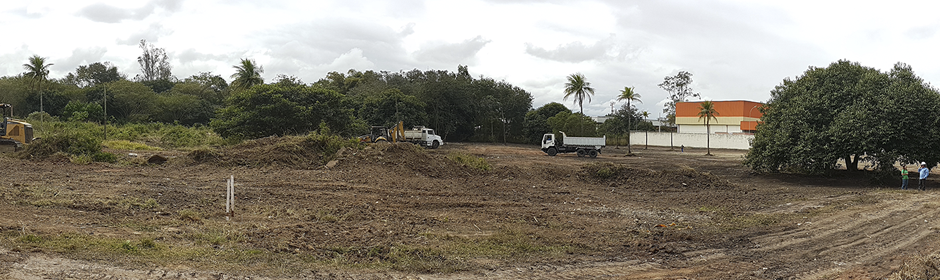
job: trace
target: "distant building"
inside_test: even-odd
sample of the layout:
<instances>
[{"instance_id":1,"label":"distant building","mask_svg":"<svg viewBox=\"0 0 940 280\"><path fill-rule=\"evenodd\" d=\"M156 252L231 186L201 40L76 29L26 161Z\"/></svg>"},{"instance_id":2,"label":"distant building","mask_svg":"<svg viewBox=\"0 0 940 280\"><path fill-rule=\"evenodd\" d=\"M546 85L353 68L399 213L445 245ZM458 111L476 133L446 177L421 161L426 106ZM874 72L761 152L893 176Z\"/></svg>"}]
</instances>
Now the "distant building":
<instances>
[{"instance_id":1,"label":"distant building","mask_svg":"<svg viewBox=\"0 0 940 280\"><path fill-rule=\"evenodd\" d=\"M710 132L714 134L752 134L756 132L756 126L762 115L759 109L763 104L758 102L748 101L712 101L717 112L716 118L709 121ZM678 102L676 105L676 123L678 133L706 133L705 120L697 115L700 111L701 101L697 102Z\"/></svg>"}]
</instances>

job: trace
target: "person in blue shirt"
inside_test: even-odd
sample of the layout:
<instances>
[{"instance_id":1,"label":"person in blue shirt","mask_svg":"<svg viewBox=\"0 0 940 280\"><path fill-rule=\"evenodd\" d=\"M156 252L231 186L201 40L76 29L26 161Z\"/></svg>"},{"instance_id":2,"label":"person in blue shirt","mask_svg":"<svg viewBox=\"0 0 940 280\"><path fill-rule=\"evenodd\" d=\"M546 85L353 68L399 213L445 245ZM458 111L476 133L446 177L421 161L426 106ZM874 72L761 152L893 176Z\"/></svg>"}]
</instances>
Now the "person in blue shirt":
<instances>
[{"instance_id":1,"label":"person in blue shirt","mask_svg":"<svg viewBox=\"0 0 940 280\"><path fill-rule=\"evenodd\" d=\"M921 166L918 170L919 174L918 189L922 191L925 190L925 181L929 174L929 168L926 167L926 163L925 162L921 162Z\"/></svg>"}]
</instances>

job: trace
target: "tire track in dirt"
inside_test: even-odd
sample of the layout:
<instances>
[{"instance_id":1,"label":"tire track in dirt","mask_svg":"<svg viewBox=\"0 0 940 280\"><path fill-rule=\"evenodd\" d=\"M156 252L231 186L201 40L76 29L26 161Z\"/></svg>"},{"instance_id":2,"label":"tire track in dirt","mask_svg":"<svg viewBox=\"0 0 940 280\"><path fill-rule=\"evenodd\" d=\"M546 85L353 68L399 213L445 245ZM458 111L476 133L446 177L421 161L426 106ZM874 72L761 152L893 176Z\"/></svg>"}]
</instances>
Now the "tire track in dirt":
<instances>
[{"instance_id":1,"label":"tire track in dirt","mask_svg":"<svg viewBox=\"0 0 940 280\"><path fill-rule=\"evenodd\" d=\"M767 235L752 240L757 248L744 253L745 259L761 259L769 269L765 274L780 277L796 277L800 279L819 279L845 271L855 266L877 266L884 265L882 258L901 250L909 249L935 232L940 221L934 220L940 213L940 208L927 203L939 196L932 193L919 193L915 196L900 193L901 199L888 199L872 205L839 211L828 217L807 223L802 223L796 228L776 234Z\"/></svg>"},{"instance_id":2,"label":"tire track in dirt","mask_svg":"<svg viewBox=\"0 0 940 280\"><path fill-rule=\"evenodd\" d=\"M665 265L651 259L611 262L582 263L577 265L555 266L548 265L492 271L479 275L455 275L423 278L430 279L582 279L586 277L618 279L825 279L856 267L889 266L887 258L900 251L909 251L935 234L940 226L940 205L929 204L940 197L936 193L898 194L884 193L896 196L873 204L837 211L832 215L802 223L798 227L784 231L765 235L751 240L755 244L749 249L742 250L716 249L684 253L690 259Z\"/></svg>"}]
</instances>

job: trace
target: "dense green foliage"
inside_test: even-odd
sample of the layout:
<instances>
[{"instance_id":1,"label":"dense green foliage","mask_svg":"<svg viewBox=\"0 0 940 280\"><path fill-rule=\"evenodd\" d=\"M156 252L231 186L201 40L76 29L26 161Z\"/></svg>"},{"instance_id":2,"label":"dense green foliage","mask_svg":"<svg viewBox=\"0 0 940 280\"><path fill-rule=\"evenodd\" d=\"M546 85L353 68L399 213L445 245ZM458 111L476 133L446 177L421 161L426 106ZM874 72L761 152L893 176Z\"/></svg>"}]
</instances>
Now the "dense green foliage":
<instances>
[{"instance_id":1,"label":"dense green foliage","mask_svg":"<svg viewBox=\"0 0 940 280\"><path fill-rule=\"evenodd\" d=\"M548 123L548 119L560 113L565 112L570 114L571 110L561 104L556 102L551 102L535 110L529 111L525 116L523 132L528 143L539 143L545 133L550 133L556 130Z\"/></svg>"},{"instance_id":2,"label":"dense green foliage","mask_svg":"<svg viewBox=\"0 0 940 280\"><path fill-rule=\"evenodd\" d=\"M910 66L898 62L888 73L847 61L839 61L822 68L813 67L794 80L786 79L771 92L771 99L762 110L763 114L751 150L746 157L745 164L755 170L763 172L782 172L820 173L837 168L838 159L844 160L848 170L857 170L859 162L869 162L875 169L890 170L896 161L907 163L923 161L932 167L940 161L940 148L936 139L940 139L940 131L932 128L940 126L940 94L912 72Z\"/></svg>"},{"instance_id":3,"label":"dense green foliage","mask_svg":"<svg viewBox=\"0 0 940 280\"><path fill-rule=\"evenodd\" d=\"M323 122L331 131L350 136L353 131L362 130L364 123L354 118L353 111L342 96L336 92L318 87L298 86L289 87L274 85L260 85L237 93L228 99L229 106L220 110L217 118L212 121L211 125L222 137L233 137L245 139L257 138L275 135L279 136L303 134L307 132L317 130Z\"/></svg>"},{"instance_id":4,"label":"dense green foliage","mask_svg":"<svg viewBox=\"0 0 940 280\"><path fill-rule=\"evenodd\" d=\"M138 58L141 74L130 80L109 62L96 62L79 67L61 79L46 77L50 63L40 56L34 56L27 61L28 71L13 77L0 77L0 103L10 103L15 108L14 115L21 116L40 111L63 121L128 124L156 122L189 126L210 125L218 135L243 139L279 135L299 135L323 129L344 136L356 136L367 132L370 125L390 126L402 120L406 127L425 126L432 128L447 141L529 142L523 131L526 126L526 114L531 110L532 95L524 90L505 82L483 77L473 78L466 66L459 66L456 73L442 70L383 72L349 70L345 73L331 72L315 83L307 84L292 76L280 74L272 83L265 84L261 76L263 68L250 59L243 59L233 67L236 71L230 83L220 76L210 73L200 73L181 80L172 75L167 51L141 40L140 45L142 53ZM541 117L540 134L549 131L544 124L551 115Z\"/></svg>"}]
</instances>

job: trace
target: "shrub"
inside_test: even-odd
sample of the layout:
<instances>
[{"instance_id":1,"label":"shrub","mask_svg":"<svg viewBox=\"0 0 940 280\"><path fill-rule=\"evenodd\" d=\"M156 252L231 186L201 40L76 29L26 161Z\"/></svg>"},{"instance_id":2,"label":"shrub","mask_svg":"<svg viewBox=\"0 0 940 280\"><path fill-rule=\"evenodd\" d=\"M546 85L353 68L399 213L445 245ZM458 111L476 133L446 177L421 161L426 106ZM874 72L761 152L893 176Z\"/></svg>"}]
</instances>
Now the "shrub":
<instances>
[{"instance_id":1,"label":"shrub","mask_svg":"<svg viewBox=\"0 0 940 280\"><path fill-rule=\"evenodd\" d=\"M49 135L42 139L27 145L25 150L21 154L21 158L45 158L59 152L75 156L80 156L84 155L89 156L93 155L101 151L101 141L93 136L91 132L76 130L68 130L66 131Z\"/></svg>"},{"instance_id":2,"label":"shrub","mask_svg":"<svg viewBox=\"0 0 940 280\"><path fill-rule=\"evenodd\" d=\"M453 152L446 157L451 160L469 167L483 171L487 171L492 168L484 158L462 153L458 152Z\"/></svg>"},{"instance_id":3,"label":"shrub","mask_svg":"<svg viewBox=\"0 0 940 280\"><path fill-rule=\"evenodd\" d=\"M113 154L114 153L102 152L97 152L92 155L92 157L93 161L98 162L104 162L113 163L117 161L117 155Z\"/></svg>"}]
</instances>

